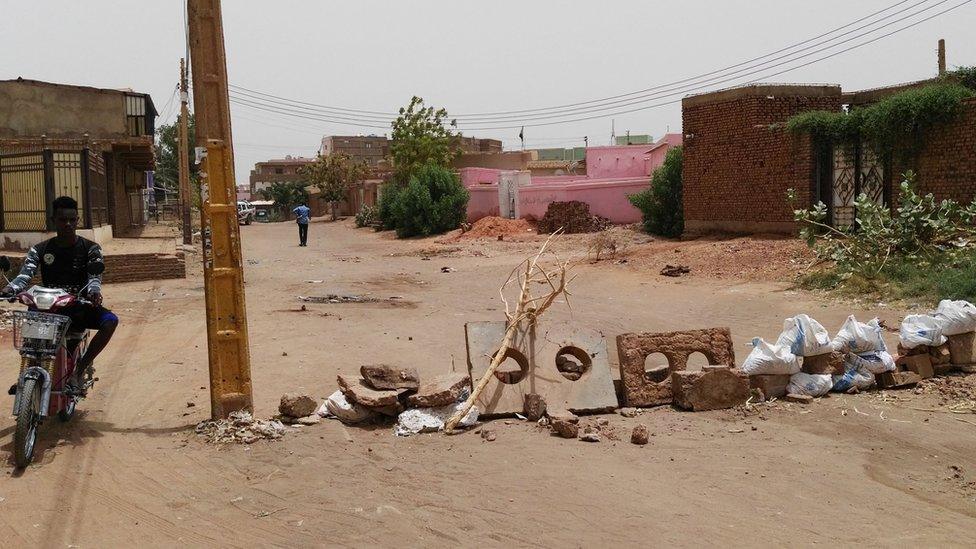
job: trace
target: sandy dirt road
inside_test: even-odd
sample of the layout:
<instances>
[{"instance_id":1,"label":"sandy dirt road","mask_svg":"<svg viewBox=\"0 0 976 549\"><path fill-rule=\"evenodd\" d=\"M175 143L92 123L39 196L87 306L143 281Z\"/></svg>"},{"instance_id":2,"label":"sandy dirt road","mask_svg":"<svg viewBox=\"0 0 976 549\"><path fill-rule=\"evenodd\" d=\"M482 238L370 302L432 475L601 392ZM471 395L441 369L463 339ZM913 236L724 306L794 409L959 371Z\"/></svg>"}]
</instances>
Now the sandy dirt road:
<instances>
[{"instance_id":1,"label":"sandy dirt road","mask_svg":"<svg viewBox=\"0 0 976 549\"><path fill-rule=\"evenodd\" d=\"M106 287L107 302L123 319L116 338L97 366L100 381L71 424L45 423L35 465L16 473L11 464L12 419L0 417L0 545L53 547L168 546L587 546L668 544L686 546L868 545L971 545L976 518L976 424L960 421L935 394L836 395L808 407L782 404L756 410L690 414L659 407L632 419L608 415L622 439L592 444L550 437L536 426L516 421L490 423L498 439L489 443L474 434L396 438L389 427L353 428L331 421L293 431L280 441L218 447L202 442L192 428L209 415L202 280L196 272L189 279ZM479 241L449 247L426 240L401 242L342 223L313 223L308 248L299 248L293 223L243 226L255 404L260 417L274 414L281 393L300 389L322 399L334 390L336 372L354 372L364 363L388 362L417 366L424 375L465 368L464 322L501 318L497 288L508 272L535 244ZM573 310L553 308L552 319L575 319L612 336L624 332L731 326L740 363L754 335L776 336L784 317L806 311L835 331L848 314L878 315L895 325L902 310L856 310L772 283L671 279L625 265L581 265L574 290ZM394 297L392 304L308 304L304 312L297 297L330 293ZM5 333L0 356L7 378L14 379L16 355ZM645 448L627 442L635 424L646 423L654 436Z\"/></svg>"}]
</instances>

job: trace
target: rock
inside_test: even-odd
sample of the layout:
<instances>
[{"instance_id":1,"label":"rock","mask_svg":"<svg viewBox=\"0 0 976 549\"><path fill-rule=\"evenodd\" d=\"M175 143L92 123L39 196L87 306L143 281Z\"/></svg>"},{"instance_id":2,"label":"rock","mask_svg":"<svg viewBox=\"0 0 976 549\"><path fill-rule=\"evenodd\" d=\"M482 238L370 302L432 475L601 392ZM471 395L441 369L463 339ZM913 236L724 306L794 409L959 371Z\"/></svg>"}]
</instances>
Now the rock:
<instances>
[{"instance_id":1,"label":"rock","mask_svg":"<svg viewBox=\"0 0 976 549\"><path fill-rule=\"evenodd\" d=\"M313 414L308 416L297 418L293 423L304 425L312 425L317 424L321 421L321 417L316 414Z\"/></svg>"},{"instance_id":2,"label":"rock","mask_svg":"<svg viewBox=\"0 0 976 549\"><path fill-rule=\"evenodd\" d=\"M364 406L372 408L382 408L399 405L398 396L400 392L391 390L377 390L367 385L365 381L359 378L340 374L337 378L338 385L345 397L351 401Z\"/></svg>"},{"instance_id":3,"label":"rock","mask_svg":"<svg viewBox=\"0 0 976 549\"><path fill-rule=\"evenodd\" d=\"M579 436L580 440L587 442L600 442L601 438L599 433L596 429L591 426L585 426L582 432Z\"/></svg>"},{"instance_id":4,"label":"rock","mask_svg":"<svg viewBox=\"0 0 976 549\"><path fill-rule=\"evenodd\" d=\"M546 412L546 401L538 394L531 393L524 396L524 414L527 420L535 422L542 418Z\"/></svg>"},{"instance_id":5,"label":"rock","mask_svg":"<svg viewBox=\"0 0 976 549\"><path fill-rule=\"evenodd\" d=\"M565 420L551 420L552 431L562 438L573 439L577 438L579 434L579 427L577 423Z\"/></svg>"},{"instance_id":6,"label":"rock","mask_svg":"<svg viewBox=\"0 0 976 549\"><path fill-rule=\"evenodd\" d=\"M944 344L944 345L936 347L931 347L929 350L929 355L931 358L932 365L943 364L947 364L952 362L952 356L949 343Z\"/></svg>"},{"instance_id":7,"label":"rock","mask_svg":"<svg viewBox=\"0 0 976 549\"><path fill-rule=\"evenodd\" d=\"M481 438L489 442L495 441L497 437L494 431L485 429L481 431Z\"/></svg>"},{"instance_id":8,"label":"rock","mask_svg":"<svg viewBox=\"0 0 976 549\"><path fill-rule=\"evenodd\" d=\"M900 369L916 373L923 379L934 377L934 371L931 356L928 354L918 354L920 355L900 356L896 359L896 364Z\"/></svg>"},{"instance_id":9,"label":"rock","mask_svg":"<svg viewBox=\"0 0 976 549\"><path fill-rule=\"evenodd\" d=\"M551 421L555 422L558 421L562 421L571 423L576 424L579 422L579 417L572 413L566 410L550 410L547 414Z\"/></svg>"},{"instance_id":10,"label":"rock","mask_svg":"<svg viewBox=\"0 0 976 549\"><path fill-rule=\"evenodd\" d=\"M317 408L317 402L308 395L296 393L285 393L281 398L279 406L279 411L282 415L297 418L305 417L314 413Z\"/></svg>"},{"instance_id":11,"label":"rock","mask_svg":"<svg viewBox=\"0 0 976 549\"><path fill-rule=\"evenodd\" d=\"M452 373L435 377L421 384L416 394L410 395L407 399L408 405L412 407L440 407L449 405L458 401L463 391L470 386L470 379L467 375Z\"/></svg>"},{"instance_id":12,"label":"rock","mask_svg":"<svg viewBox=\"0 0 976 549\"><path fill-rule=\"evenodd\" d=\"M788 374L781 375L761 374L759 375L753 375L749 377L750 387L761 391L765 400L769 400L775 398L782 398L786 395L791 376Z\"/></svg>"},{"instance_id":13,"label":"rock","mask_svg":"<svg viewBox=\"0 0 976 549\"><path fill-rule=\"evenodd\" d=\"M743 404L748 400L750 393L748 376L740 370L731 368L727 366L707 366L701 371L677 371L672 373L671 381L675 405L686 410L700 411L724 409Z\"/></svg>"},{"instance_id":14,"label":"rock","mask_svg":"<svg viewBox=\"0 0 976 549\"><path fill-rule=\"evenodd\" d=\"M420 385L420 381L418 372L416 368L403 368L382 364L376 365L365 365L361 366L360 372L364 380L373 388L379 390L393 390L404 389L417 390Z\"/></svg>"},{"instance_id":15,"label":"rock","mask_svg":"<svg viewBox=\"0 0 976 549\"><path fill-rule=\"evenodd\" d=\"M897 348L898 354L902 356L915 355L920 354L924 354L929 353L930 349L929 347L924 345L920 345L910 349L904 347L898 342Z\"/></svg>"},{"instance_id":16,"label":"rock","mask_svg":"<svg viewBox=\"0 0 976 549\"><path fill-rule=\"evenodd\" d=\"M801 404L809 404L813 402L813 397L809 395L805 395L792 393L788 393L790 394L785 395L784 400L790 402Z\"/></svg>"},{"instance_id":17,"label":"rock","mask_svg":"<svg viewBox=\"0 0 976 549\"><path fill-rule=\"evenodd\" d=\"M876 375L877 386L884 389L893 388L903 388L912 386L920 382L922 378L914 372L897 372L886 372Z\"/></svg>"},{"instance_id":18,"label":"rock","mask_svg":"<svg viewBox=\"0 0 976 549\"><path fill-rule=\"evenodd\" d=\"M649 432L647 427L643 424L639 424L632 430L631 443L639 445L646 445L649 440Z\"/></svg>"},{"instance_id":19,"label":"rock","mask_svg":"<svg viewBox=\"0 0 976 549\"><path fill-rule=\"evenodd\" d=\"M976 331L963 334L948 336L948 346L952 364L960 365L964 365L976 363Z\"/></svg>"},{"instance_id":20,"label":"rock","mask_svg":"<svg viewBox=\"0 0 976 549\"><path fill-rule=\"evenodd\" d=\"M802 371L807 374L820 375L828 374L833 375L843 375L845 372L845 354L838 352L831 352L823 354L805 357L803 359Z\"/></svg>"},{"instance_id":21,"label":"rock","mask_svg":"<svg viewBox=\"0 0 976 549\"><path fill-rule=\"evenodd\" d=\"M641 411L636 408L629 408L625 407L618 410L618 412L622 417L631 418L637 417Z\"/></svg>"}]
</instances>

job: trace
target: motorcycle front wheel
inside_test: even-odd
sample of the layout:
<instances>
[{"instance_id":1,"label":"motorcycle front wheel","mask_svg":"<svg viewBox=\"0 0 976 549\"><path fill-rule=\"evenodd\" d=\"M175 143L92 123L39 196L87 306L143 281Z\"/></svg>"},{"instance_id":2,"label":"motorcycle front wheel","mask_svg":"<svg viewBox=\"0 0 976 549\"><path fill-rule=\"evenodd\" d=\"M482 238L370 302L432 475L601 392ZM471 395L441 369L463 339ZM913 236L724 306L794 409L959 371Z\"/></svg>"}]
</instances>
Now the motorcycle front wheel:
<instances>
[{"instance_id":1,"label":"motorcycle front wheel","mask_svg":"<svg viewBox=\"0 0 976 549\"><path fill-rule=\"evenodd\" d=\"M16 427L14 439L14 450L15 464L17 468L24 468L31 463L33 458L40 416L41 387L36 379L25 379L21 391L21 402L20 409L16 422Z\"/></svg>"}]
</instances>

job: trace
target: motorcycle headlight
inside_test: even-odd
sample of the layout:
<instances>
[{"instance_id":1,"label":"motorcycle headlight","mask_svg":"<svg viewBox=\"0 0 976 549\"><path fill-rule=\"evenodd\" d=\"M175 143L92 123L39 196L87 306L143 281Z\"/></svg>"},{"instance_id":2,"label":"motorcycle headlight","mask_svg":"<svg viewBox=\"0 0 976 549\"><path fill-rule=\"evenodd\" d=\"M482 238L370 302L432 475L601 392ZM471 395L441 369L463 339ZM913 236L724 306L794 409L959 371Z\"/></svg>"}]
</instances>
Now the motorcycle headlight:
<instances>
[{"instance_id":1,"label":"motorcycle headlight","mask_svg":"<svg viewBox=\"0 0 976 549\"><path fill-rule=\"evenodd\" d=\"M34 296L35 307L36 306L38 310L48 310L52 307L58 297L48 294L38 294Z\"/></svg>"}]
</instances>

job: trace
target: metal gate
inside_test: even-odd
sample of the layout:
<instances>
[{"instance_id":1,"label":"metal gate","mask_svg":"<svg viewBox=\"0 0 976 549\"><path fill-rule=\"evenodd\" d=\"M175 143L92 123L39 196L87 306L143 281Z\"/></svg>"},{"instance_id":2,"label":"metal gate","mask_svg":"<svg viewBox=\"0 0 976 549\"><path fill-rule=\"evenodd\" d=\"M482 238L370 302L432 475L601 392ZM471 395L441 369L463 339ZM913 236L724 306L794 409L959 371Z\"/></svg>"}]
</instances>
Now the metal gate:
<instances>
[{"instance_id":1,"label":"metal gate","mask_svg":"<svg viewBox=\"0 0 976 549\"><path fill-rule=\"evenodd\" d=\"M45 173L46 155L39 152L35 153L12 154L0 156L0 222L0 230L9 231L45 231L48 227L46 178Z\"/></svg>"},{"instance_id":2,"label":"metal gate","mask_svg":"<svg viewBox=\"0 0 976 549\"><path fill-rule=\"evenodd\" d=\"M838 228L847 228L853 225L856 218L855 199L863 193L876 204L883 205L888 202L888 188L884 163L883 159L879 158L872 148L865 143L835 146L831 152L830 191L828 204L831 224Z\"/></svg>"}]
</instances>

